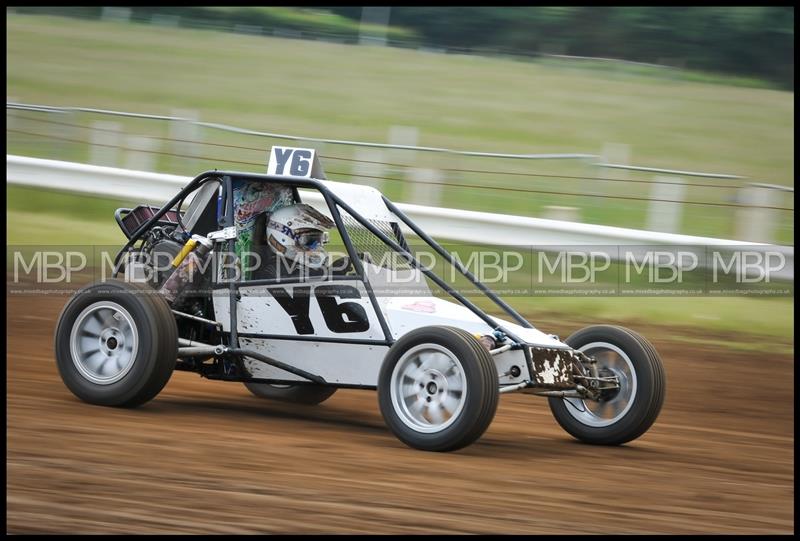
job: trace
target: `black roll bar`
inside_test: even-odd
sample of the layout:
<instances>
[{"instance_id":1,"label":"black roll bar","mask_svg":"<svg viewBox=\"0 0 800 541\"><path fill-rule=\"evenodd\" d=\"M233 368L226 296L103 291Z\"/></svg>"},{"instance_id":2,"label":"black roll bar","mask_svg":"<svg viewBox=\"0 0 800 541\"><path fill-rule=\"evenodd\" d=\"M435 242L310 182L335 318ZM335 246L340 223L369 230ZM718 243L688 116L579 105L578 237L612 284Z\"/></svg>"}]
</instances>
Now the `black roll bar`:
<instances>
[{"instance_id":1,"label":"black roll bar","mask_svg":"<svg viewBox=\"0 0 800 541\"><path fill-rule=\"evenodd\" d=\"M531 324L510 306L506 303L489 288L481 282L455 258L433 239L423 231L406 216L400 209L384 196L383 199L388 208L421 238L436 251L439 255L443 257L487 296L522 326L528 328L535 328Z\"/></svg>"},{"instance_id":2,"label":"black roll bar","mask_svg":"<svg viewBox=\"0 0 800 541\"><path fill-rule=\"evenodd\" d=\"M414 255L387 236L359 214L343 201L334 194L331 194L333 200L350 214L363 226L391 248L402 255L407 260L410 265L419 270L427 276L448 293L490 326L492 328L501 331L518 343L522 344L524 341L520 339L513 333L500 325L476 305L455 290L430 270L421 265ZM528 327L532 327L530 324L526 322ZM463 271L457 267L458 271Z\"/></svg>"}]
</instances>

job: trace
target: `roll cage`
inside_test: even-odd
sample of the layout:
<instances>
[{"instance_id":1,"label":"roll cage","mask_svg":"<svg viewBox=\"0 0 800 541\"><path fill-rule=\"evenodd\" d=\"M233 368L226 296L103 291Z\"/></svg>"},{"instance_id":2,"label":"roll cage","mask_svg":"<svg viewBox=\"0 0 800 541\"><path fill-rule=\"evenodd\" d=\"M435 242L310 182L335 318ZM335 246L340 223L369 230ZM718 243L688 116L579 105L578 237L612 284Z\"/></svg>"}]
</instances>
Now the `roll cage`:
<instances>
[{"instance_id":1,"label":"roll cage","mask_svg":"<svg viewBox=\"0 0 800 541\"><path fill-rule=\"evenodd\" d=\"M341 209L393 251L402 256L411 267L421 272L457 301L486 323L491 329L512 341L512 349L522 349L529 369L533 373L531 354L524 341L491 317L483 310L422 264L410 250L399 226L392 226L393 239L363 216L326 185L327 181L286 175L273 175L244 172L212 170L199 174L149 218L130 234L129 239L115 257L113 275L120 273L125 254L135 250L134 245L151 228L172 210L186 233L195 233L200 222L211 231L234 227L235 207L233 193L234 180L280 184L291 188L295 202L300 202L298 188L316 190L322 195L340 235L355 273L345 278L351 280L355 279L362 282L373 305L384 336L385 344L389 346L395 341L389 329L385 315L379 307L374 291L342 216ZM427 234L393 203L381 194L382 199L388 210L496 305L523 327L534 329L530 323L477 278L443 247ZM240 277L221 282L214 281L215 290L227 289L230 300L230 331L227 345L231 348L239 348L237 325L237 292L241 286L278 284L287 281L278 279L244 279ZM205 197L195 197L185 214L181 213L180 208L187 197L210 182L219 183L219 189L203 188ZM235 237L223 241L231 254L235 252ZM191 215L192 223L184 224L180 219ZM342 279L346 277L331 276L331 280ZM215 202L212 195L219 193ZM213 220L213 208L217 209ZM121 223L118 210L117 221Z\"/></svg>"}]
</instances>

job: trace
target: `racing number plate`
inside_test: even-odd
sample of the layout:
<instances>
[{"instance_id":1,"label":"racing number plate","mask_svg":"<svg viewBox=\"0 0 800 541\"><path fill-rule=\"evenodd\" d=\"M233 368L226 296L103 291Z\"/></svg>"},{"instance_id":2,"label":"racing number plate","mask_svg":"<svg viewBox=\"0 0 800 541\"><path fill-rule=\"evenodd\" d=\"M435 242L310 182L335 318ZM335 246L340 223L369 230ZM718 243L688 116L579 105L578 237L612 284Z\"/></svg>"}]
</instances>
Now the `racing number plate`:
<instances>
[{"instance_id":1,"label":"racing number plate","mask_svg":"<svg viewBox=\"0 0 800 541\"><path fill-rule=\"evenodd\" d=\"M575 383L572 377L573 369L572 361L579 362L578 355L571 350L540 347L531 347L532 375L535 386L555 389L574 388Z\"/></svg>"}]
</instances>

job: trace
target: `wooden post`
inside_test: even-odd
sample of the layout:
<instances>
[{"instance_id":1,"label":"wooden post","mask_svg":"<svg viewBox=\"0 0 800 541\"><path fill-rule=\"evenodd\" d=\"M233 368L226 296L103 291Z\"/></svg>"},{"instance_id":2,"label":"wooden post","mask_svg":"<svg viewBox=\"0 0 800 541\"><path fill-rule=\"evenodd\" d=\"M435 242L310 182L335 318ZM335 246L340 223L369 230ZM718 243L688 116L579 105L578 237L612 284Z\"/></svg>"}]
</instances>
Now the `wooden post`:
<instances>
[{"instance_id":1,"label":"wooden post","mask_svg":"<svg viewBox=\"0 0 800 541\"><path fill-rule=\"evenodd\" d=\"M410 168L408 171L408 177L412 182L410 202L423 205L432 206L439 206L441 198L441 188L443 187L435 182L441 182L441 174L438 170L429 168Z\"/></svg>"},{"instance_id":2,"label":"wooden post","mask_svg":"<svg viewBox=\"0 0 800 541\"><path fill-rule=\"evenodd\" d=\"M382 189L383 180L375 177L382 177L386 176L386 165L378 162L385 162L383 149L376 148L368 148L357 148L354 153L354 158L359 161L353 163L352 172L355 177L354 182L370 186L380 190Z\"/></svg>"},{"instance_id":3,"label":"wooden post","mask_svg":"<svg viewBox=\"0 0 800 541\"><path fill-rule=\"evenodd\" d=\"M647 230L671 233L679 233L681 224L682 212L682 202L687 188L680 177L658 175L653 179L657 182L652 185L650 196L652 200L648 207Z\"/></svg>"},{"instance_id":4,"label":"wooden post","mask_svg":"<svg viewBox=\"0 0 800 541\"><path fill-rule=\"evenodd\" d=\"M410 182L415 182L414 178L409 173L409 168L416 164L417 156L417 151L413 150L399 149L390 149L388 152L389 162L398 164L398 166L389 166L389 176L396 178L404 178ZM401 146L418 146L419 131L417 127L394 125L389 129L389 144ZM404 195L408 194L413 190L403 187L402 192Z\"/></svg>"},{"instance_id":5,"label":"wooden post","mask_svg":"<svg viewBox=\"0 0 800 541\"><path fill-rule=\"evenodd\" d=\"M169 121L169 131L170 145L173 153L182 156L186 156L189 158L175 158L181 164L186 164L193 169L198 169L198 157L202 156L201 145L195 143L192 141L202 142L201 131L199 127L191 122L199 119L198 111L194 110L180 109L171 109L171 116L188 119L185 121Z\"/></svg>"},{"instance_id":6,"label":"wooden post","mask_svg":"<svg viewBox=\"0 0 800 541\"><path fill-rule=\"evenodd\" d=\"M544 207L541 218L563 221L576 222L580 222L580 211L577 207L549 205Z\"/></svg>"},{"instance_id":7,"label":"wooden post","mask_svg":"<svg viewBox=\"0 0 800 541\"><path fill-rule=\"evenodd\" d=\"M762 186L746 185L740 189L738 200L741 204L746 204L752 206L739 208L736 214L736 228L735 239L744 241L770 243L774 241L774 237L777 211L769 209L752 207L778 206L775 200L776 191Z\"/></svg>"},{"instance_id":8,"label":"wooden post","mask_svg":"<svg viewBox=\"0 0 800 541\"><path fill-rule=\"evenodd\" d=\"M155 171L155 160L156 154L149 152L157 149L157 142L153 139L140 136L128 136L126 139L126 146L128 149L125 156L125 168L134 170L147 171Z\"/></svg>"},{"instance_id":9,"label":"wooden post","mask_svg":"<svg viewBox=\"0 0 800 541\"><path fill-rule=\"evenodd\" d=\"M122 129L120 124L116 122L104 121L93 121L91 125L93 129L90 132L90 148L89 157L90 163L97 165L113 167L119 167L119 148L121 141L121 133Z\"/></svg>"}]
</instances>

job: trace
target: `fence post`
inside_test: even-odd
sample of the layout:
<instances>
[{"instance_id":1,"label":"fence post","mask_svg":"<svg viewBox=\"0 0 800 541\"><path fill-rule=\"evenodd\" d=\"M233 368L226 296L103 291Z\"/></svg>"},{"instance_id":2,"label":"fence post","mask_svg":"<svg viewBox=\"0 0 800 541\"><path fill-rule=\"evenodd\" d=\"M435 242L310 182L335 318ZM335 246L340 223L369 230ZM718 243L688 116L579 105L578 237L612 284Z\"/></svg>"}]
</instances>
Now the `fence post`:
<instances>
[{"instance_id":1,"label":"fence post","mask_svg":"<svg viewBox=\"0 0 800 541\"><path fill-rule=\"evenodd\" d=\"M125 158L125 168L130 169L144 171L155 171L155 154L149 151L156 150L157 146L156 141L147 137L137 136L128 136L126 139L126 147L128 148Z\"/></svg>"},{"instance_id":2,"label":"fence post","mask_svg":"<svg viewBox=\"0 0 800 541\"><path fill-rule=\"evenodd\" d=\"M382 179L371 177L381 177L386 176L386 167L384 163L379 163L384 161L384 154L383 150L376 148L357 148L354 153L354 158L359 161L354 162L352 169L352 174L356 177L355 182L370 186L381 191L383 182Z\"/></svg>"},{"instance_id":3,"label":"fence post","mask_svg":"<svg viewBox=\"0 0 800 541\"><path fill-rule=\"evenodd\" d=\"M601 158L602 163L623 165L630 165L631 161L631 148L629 144L606 142L603 146L601 154ZM612 183L600 181L601 182L594 182L587 186L586 193L594 195L613 195L621 193L630 193L628 183ZM600 177L608 176L627 180L629 177L629 172L625 169L617 169L609 170L604 168L600 168L599 175L596 167L593 175L587 176ZM608 172L613 170L613 175Z\"/></svg>"},{"instance_id":4,"label":"fence post","mask_svg":"<svg viewBox=\"0 0 800 541\"><path fill-rule=\"evenodd\" d=\"M631 159L631 148L629 144L608 142L603 145L602 153L601 151L602 160L607 163L622 165L630 165ZM628 179L628 171L624 169L618 169L620 170L615 170L617 175L621 178Z\"/></svg>"},{"instance_id":5,"label":"fence post","mask_svg":"<svg viewBox=\"0 0 800 541\"><path fill-rule=\"evenodd\" d=\"M441 182L441 174L438 170L429 168L410 168L408 171L408 177L412 182L410 201L416 204L432 206L438 206L441 198L441 191L442 185L433 183Z\"/></svg>"},{"instance_id":6,"label":"fence post","mask_svg":"<svg viewBox=\"0 0 800 541\"><path fill-rule=\"evenodd\" d=\"M414 182L414 178L410 177L408 169L415 165L417 157L417 151L413 150L397 149L390 149L388 153L390 162L399 164L395 166L389 166L390 177L405 179L409 182ZM390 145L407 146L418 146L419 129L416 127L408 126L394 125L390 127L388 140ZM400 193L407 194L410 190L406 190L405 186L401 186L395 193Z\"/></svg>"},{"instance_id":7,"label":"fence post","mask_svg":"<svg viewBox=\"0 0 800 541\"><path fill-rule=\"evenodd\" d=\"M89 158L91 164L113 167L119 167L119 149L122 129L120 124L116 122L104 121L93 121L91 124L90 137L90 151Z\"/></svg>"},{"instance_id":8,"label":"fence post","mask_svg":"<svg viewBox=\"0 0 800 541\"><path fill-rule=\"evenodd\" d=\"M736 239L745 241L771 243L773 239L775 226L775 210L754 207L775 206L774 198L775 190L764 187L749 184L740 188L738 200L741 204L751 205L752 206L739 208L736 214Z\"/></svg>"},{"instance_id":9,"label":"fence post","mask_svg":"<svg viewBox=\"0 0 800 541\"><path fill-rule=\"evenodd\" d=\"M682 202L684 198L686 187L680 177L657 175L654 179L651 192L651 200L648 207L647 230L671 233L677 233L680 229L682 214ZM673 202L662 201L662 200L677 201Z\"/></svg>"},{"instance_id":10,"label":"fence post","mask_svg":"<svg viewBox=\"0 0 800 541\"><path fill-rule=\"evenodd\" d=\"M541 217L547 219L555 220L559 221L580 222L580 209L576 207L566 206L549 205L544 207Z\"/></svg>"},{"instance_id":11,"label":"fence post","mask_svg":"<svg viewBox=\"0 0 800 541\"><path fill-rule=\"evenodd\" d=\"M196 169L198 165L198 158L201 154L198 148L199 145L192 141L202 142L200 128L191 122L199 120L199 116L198 111L185 109L171 109L171 116L188 119L185 121L169 121L169 136L173 153L183 156L188 156L188 163L192 169Z\"/></svg>"}]
</instances>

